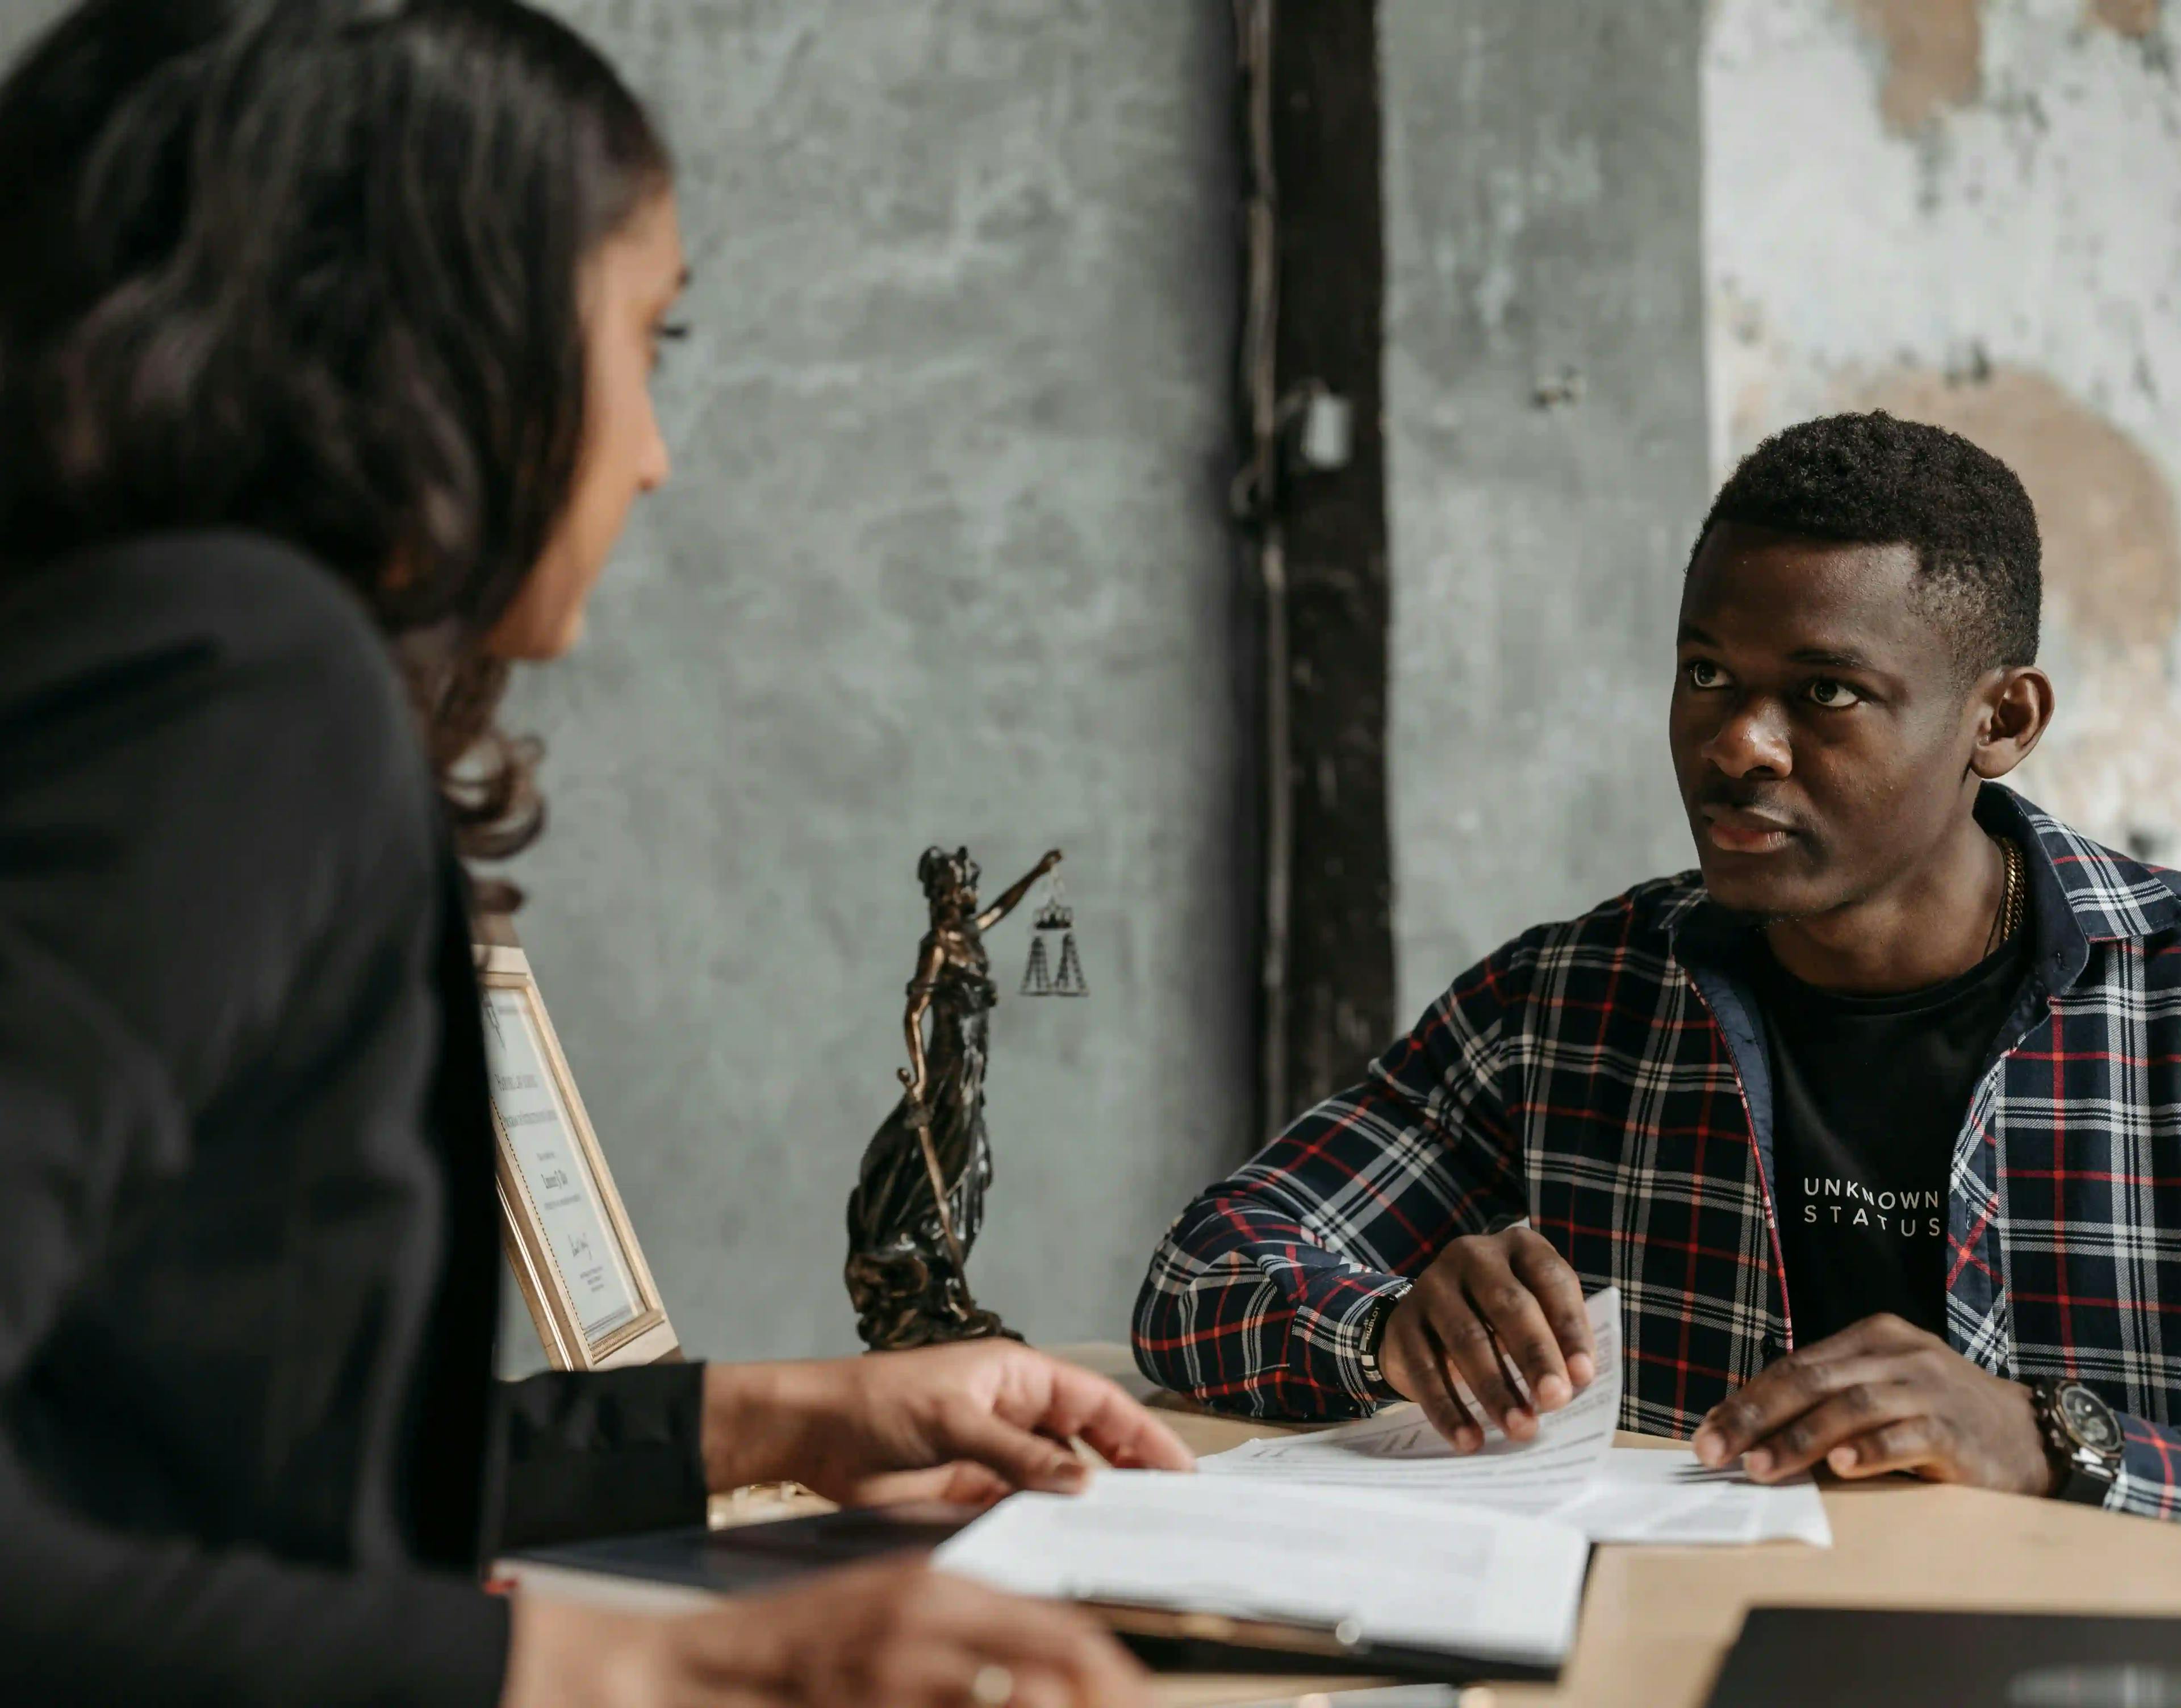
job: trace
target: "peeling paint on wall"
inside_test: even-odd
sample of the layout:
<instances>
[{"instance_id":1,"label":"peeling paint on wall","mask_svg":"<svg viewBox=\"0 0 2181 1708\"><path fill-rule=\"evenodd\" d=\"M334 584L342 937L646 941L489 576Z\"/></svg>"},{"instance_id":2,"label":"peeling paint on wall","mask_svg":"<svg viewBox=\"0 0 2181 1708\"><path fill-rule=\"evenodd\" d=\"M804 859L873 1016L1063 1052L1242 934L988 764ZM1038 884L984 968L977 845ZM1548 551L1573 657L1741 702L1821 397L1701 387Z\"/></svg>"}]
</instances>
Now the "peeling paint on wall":
<instances>
[{"instance_id":1,"label":"peeling paint on wall","mask_svg":"<svg viewBox=\"0 0 2181 1708\"><path fill-rule=\"evenodd\" d=\"M1886 59L1886 74L1879 97L1880 113L1888 130L1897 135L1913 135L1951 108L1969 105L1979 97L1981 82L1982 30L1979 0L1843 0L1858 23L1880 42Z\"/></svg>"},{"instance_id":2,"label":"peeling paint on wall","mask_svg":"<svg viewBox=\"0 0 2181 1708\"><path fill-rule=\"evenodd\" d=\"M2148 37L2157 28L2162 0L2086 0L2085 22L2106 27L2126 36L2139 39Z\"/></svg>"},{"instance_id":3,"label":"peeling paint on wall","mask_svg":"<svg viewBox=\"0 0 2181 1708\"><path fill-rule=\"evenodd\" d=\"M2173 498L2156 464L2129 435L2040 373L2004 368L1954 377L1913 368L1842 386L1841 407L1876 408L1949 428L2002 458L2021 477L2035 505L2043 543L2047 616L2084 639L2109 647L2166 641L2181 621L2181 559Z\"/></svg>"},{"instance_id":4,"label":"peeling paint on wall","mask_svg":"<svg viewBox=\"0 0 2181 1708\"><path fill-rule=\"evenodd\" d=\"M1705 58L1707 347L1715 473L1778 427L1832 409L1880 406L1960 430L2015 467L2039 507L2046 580L2043 660L2058 689L2058 718L2046 742L2011 781L2095 837L2181 862L2181 88L2137 38L2162 25L2156 7L2106 0L1984 0L1979 97L1906 140L1883 91L1902 68L1899 39L1882 60L1870 51L1877 15L1840 0L1721 0Z\"/></svg>"},{"instance_id":5,"label":"peeling paint on wall","mask_svg":"<svg viewBox=\"0 0 2181 1708\"><path fill-rule=\"evenodd\" d=\"M2021 477L2036 507L2045 557L2044 661L2055 677L2060 711L2049 738L2013 780L2035 800L2071 822L2098 825L2106 838L2158 859L2181 856L2181 706L2169 682L2169 661L2181 637L2181 544L2172 493L2155 462L2126 434L2041 374L2007 369L1952 376L1913 369L1843 384L1841 407L1877 408L1949 428L2002 458Z\"/></svg>"}]
</instances>

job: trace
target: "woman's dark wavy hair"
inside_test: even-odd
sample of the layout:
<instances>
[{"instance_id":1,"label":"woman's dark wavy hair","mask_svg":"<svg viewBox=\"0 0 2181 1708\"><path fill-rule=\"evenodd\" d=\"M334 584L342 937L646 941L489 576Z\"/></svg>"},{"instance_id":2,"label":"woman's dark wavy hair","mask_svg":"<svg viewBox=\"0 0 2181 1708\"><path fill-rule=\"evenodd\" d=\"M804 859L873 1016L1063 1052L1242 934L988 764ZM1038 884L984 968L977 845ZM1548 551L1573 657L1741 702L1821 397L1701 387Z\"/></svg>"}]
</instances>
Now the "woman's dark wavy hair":
<instances>
[{"instance_id":1,"label":"woman's dark wavy hair","mask_svg":"<svg viewBox=\"0 0 2181 1708\"><path fill-rule=\"evenodd\" d=\"M641 106L602 58L564 25L515 0L89 0L62 19L0 86L0 581L116 538L174 528L246 527L292 541L351 583L396 644L463 854L504 859L542 828L533 744L509 738L494 721L507 671L479 647L538 560L568 505L583 432L586 373L579 290L583 259L669 181L669 155Z\"/></svg>"}]
</instances>

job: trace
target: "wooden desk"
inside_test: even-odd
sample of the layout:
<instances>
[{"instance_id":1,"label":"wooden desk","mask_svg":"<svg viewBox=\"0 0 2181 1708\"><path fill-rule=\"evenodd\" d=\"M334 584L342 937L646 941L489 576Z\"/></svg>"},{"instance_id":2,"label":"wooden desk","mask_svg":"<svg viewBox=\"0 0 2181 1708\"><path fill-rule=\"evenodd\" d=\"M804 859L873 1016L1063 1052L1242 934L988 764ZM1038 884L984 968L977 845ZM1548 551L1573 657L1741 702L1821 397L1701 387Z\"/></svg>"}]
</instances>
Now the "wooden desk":
<instances>
[{"instance_id":1,"label":"wooden desk","mask_svg":"<svg viewBox=\"0 0 2181 1708\"><path fill-rule=\"evenodd\" d=\"M2181 1615L2181 1526L2073 1506L1889 1479L1875 1484L1827 1485L1824 1496L1835 1539L1830 1550L1786 1543L1737 1548L1598 1547L1593 1562L1576 1649L1558 1686L1491 1686L1465 1694L1464 1708L1700 1708L1747 1607L1760 1603ZM1203 1677L1162 1679L1157 1697L1163 1708L1219 1708L1219 1705L1298 1699L1338 1686L1333 1681ZM1170 1409L1167 1419L1199 1454L1215 1452L1256 1437L1289 1430ZM687 1595L531 1569L522 1574L544 1593L581 1593L652 1606ZM1118 1346L1056 1347L1057 1354L1117 1377L1141 1397L1160 1402ZM1624 1434L1621 1445L1667 1447L1676 1444ZM760 1503L746 1503L738 1517L771 1516Z\"/></svg>"},{"instance_id":2,"label":"wooden desk","mask_svg":"<svg viewBox=\"0 0 2181 1708\"><path fill-rule=\"evenodd\" d=\"M1889 1479L1869 1484L1828 1483L1823 1495L1835 1540L1830 1550L1787 1542L1738 1548L1640 1548L1608 1544L1595 1550L1576 1649L1558 1686L1494 1686L1488 1695L1505 1708L1699 1708L1749 1606L1791 1602L1870 1607L2181 1614L2181 1526L2050 1502ZM1326 1687L1292 1680L1162 1680L1160 1700L1169 1708L1195 1708L1291 1696ZM1166 1418L1199 1454L1216 1452L1278 1429L1171 1411ZM1160 1400L1118 1346L1056 1347L1057 1354L1111 1375L1152 1403ZM1621 1445L1670 1447L1678 1444L1623 1433Z\"/></svg>"},{"instance_id":3,"label":"wooden desk","mask_svg":"<svg viewBox=\"0 0 2181 1708\"><path fill-rule=\"evenodd\" d=\"M1500 1686L1490 1694L1501 1708L1699 1708L1748 1606L1764 1602L1907 1608L2181 1614L2181 1525L2103 1513L2075 1506L1889 1479L1875 1484L1830 1484L1823 1494L1835 1540L1830 1550L1783 1542L1743 1548L1645 1548L1607 1545L1595 1550L1576 1650L1558 1687ZM1188 1708L1301 1694L1297 1681L1163 1680L1161 1703ZM1176 1428L1200 1451L1216 1451L1256 1433L1228 1421L1180 1417ZM1622 1434L1621 1445L1665 1447L1676 1444Z\"/></svg>"}]
</instances>

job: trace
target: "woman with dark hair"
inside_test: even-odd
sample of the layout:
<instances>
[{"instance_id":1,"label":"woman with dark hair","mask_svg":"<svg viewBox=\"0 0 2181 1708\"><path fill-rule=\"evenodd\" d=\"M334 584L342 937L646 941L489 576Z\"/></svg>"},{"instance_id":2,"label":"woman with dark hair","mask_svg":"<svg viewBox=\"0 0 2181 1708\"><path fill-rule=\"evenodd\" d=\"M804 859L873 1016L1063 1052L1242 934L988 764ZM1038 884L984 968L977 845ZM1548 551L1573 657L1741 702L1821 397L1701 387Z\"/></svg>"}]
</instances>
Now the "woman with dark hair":
<instances>
[{"instance_id":1,"label":"woman with dark hair","mask_svg":"<svg viewBox=\"0 0 2181 1708\"><path fill-rule=\"evenodd\" d=\"M1074 1614L901 1567L871 1568L668 1621L483 1593L475 1572L496 1545L700 1520L707 1490L790 1476L842 1498L1077 1486L1076 1435L1120 1462L1184 1467L1174 1438L1113 1386L1004 1342L832 1363L682 1366L491 1382L498 1261L484 1070L460 854L505 856L538 832L531 754L494 721L508 664L565 651L632 503L669 473L647 385L684 273L668 157L640 106L579 37L515 0L91 0L68 16L0 85L0 1699L47 1704L1039 1704L1140 1700L1140 1676Z\"/></svg>"}]
</instances>

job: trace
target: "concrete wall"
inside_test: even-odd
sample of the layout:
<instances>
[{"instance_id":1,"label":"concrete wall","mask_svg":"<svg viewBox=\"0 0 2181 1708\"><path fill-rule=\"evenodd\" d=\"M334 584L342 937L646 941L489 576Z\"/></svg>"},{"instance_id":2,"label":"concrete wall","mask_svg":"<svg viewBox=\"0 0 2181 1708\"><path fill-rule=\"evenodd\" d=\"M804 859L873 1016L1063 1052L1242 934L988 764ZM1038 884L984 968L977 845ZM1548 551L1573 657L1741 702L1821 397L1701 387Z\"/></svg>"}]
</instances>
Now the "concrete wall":
<instances>
[{"instance_id":1,"label":"concrete wall","mask_svg":"<svg viewBox=\"0 0 2181 1708\"><path fill-rule=\"evenodd\" d=\"M1383 0L1389 291L1387 370L1394 601L1391 744L1401 1000L1416 1012L1476 958L1527 925L1578 911L1637 879L1692 863L1667 758L1665 725L1680 574L1706 498L1698 68L1702 8L1698 0Z\"/></svg>"},{"instance_id":2,"label":"concrete wall","mask_svg":"<svg viewBox=\"0 0 2181 1708\"><path fill-rule=\"evenodd\" d=\"M1058 843L1093 997L1086 1003L1015 1000L1030 935L1019 918L991 942L1001 988L990 1092L998 1176L971 1274L980 1296L1035 1336L1120 1338L1149 1248L1184 1200L1248 1148L1250 964L1235 805L1245 767L1225 502L1232 303L1231 49L1225 0L566 0L555 8L593 36L655 103L681 158L693 334L660 382L678 478L641 514L598 596L590 637L573 660L520 683L511 721L546 738L552 831L518 872L534 898L519 928L676 1326L694 1351L740 1357L853 1348L842 1213L864 1144L897 1093L902 997L925 919L914 868L928 843L969 843L996 889ZM0 55L63 9L48 0L0 0ZM510 1369L537 1363L535 1338L516 1306L505 1344Z\"/></svg>"},{"instance_id":3,"label":"concrete wall","mask_svg":"<svg viewBox=\"0 0 2181 1708\"><path fill-rule=\"evenodd\" d=\"M521 685L515 716L548 738L555 828L519 872L535 897L522 929L676 1322L694 1350L737 1356L849 1346L840 1207L899 1063L898 998L923 919L913 867L929 841L969 842L996 884L1061 843L1095 998L1085 1005L1015 1000L1024 925L997 935L993 1222L972 1268L980 1293L1041 1337L1118 1335L1147 1246L1184 1197L1249 1144L1246 937L1233 577L1223 517L1233 290L1228 17L1223 0L556 0L654 99L682 154L695 335L660 381L678 481L638 516L576 659ZM1502 937L1690 860L1664 749L1672 610L1710 479L1765 430L1819 410L1884 402L1968 429L2022 468L2045 519L2061 725L2024 786L2103 836L2181 858L2180 562L2171 494L2181 472L2181 102L2157 0L1383 0L1389 291L1387 375L1395 611L1391 755L1402 1003L1413 1011ZM0 0L0 55L61 8L51 0Z\"/></svg>"},{"instance_id":4,"label":"concrete wall","mask_svg":"<svg viewBox=\"0 0 2181 1708\"><path fill-rule=\"evenodd\" d=\"M53 20L69 8L59 0L0 0L0 66L5 66Z\"/></svg>"},{"instance_id":5,"label":"concrete wall","mask_svg":"<svg viewBox=\"0 0 2181 1708\"><path fill-rule=\"evenodd\" d=\"M989 1094L998 1175L971 1276L980 1297L1037 1337L1119 1337L1151 1245L1187 1196L1247 1148L1249 968L1234 807L1242 766L1225 522L1233 210L1227 8L1210 0L568 0L555 7L601 43L657 106L676 146L695 286L660 394L677 479L643 511L598 597L590 637L574 658L522 683L514 716L547 739L553 829L518 872L535 898L519 926L677 1326L693 1349L732 1357L853 1347L841 1217L863 1147L897 1092L902 998L925 920L916 859L931 842L969 844L994 891L1059 844L1093 998L1086 1003L1015 1000L1030 935L1019 918L991 940L1001 988Z\"/></svg>"},{"instance_id":6,"label":"concrete wall","mask_svg":"<svg viewBox=\"0 0 2181 1708\"><path fill-rule=\"evenodd\" d=\"M2181 857L2181 560L2172 499L2181 466L2181 96L2173 72L2174 8L2135 0L1720 0L1704 65L1712 413L1717 468L1786 422L1836 408L1881 406L1962 430L2014 466L2036 501L2046 550L2046 659L2060 693L2056 728L2017 777L2025 792L2103 839L2168 860Z\"/></svg>"}]
</instances>

